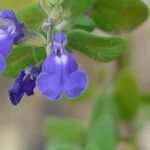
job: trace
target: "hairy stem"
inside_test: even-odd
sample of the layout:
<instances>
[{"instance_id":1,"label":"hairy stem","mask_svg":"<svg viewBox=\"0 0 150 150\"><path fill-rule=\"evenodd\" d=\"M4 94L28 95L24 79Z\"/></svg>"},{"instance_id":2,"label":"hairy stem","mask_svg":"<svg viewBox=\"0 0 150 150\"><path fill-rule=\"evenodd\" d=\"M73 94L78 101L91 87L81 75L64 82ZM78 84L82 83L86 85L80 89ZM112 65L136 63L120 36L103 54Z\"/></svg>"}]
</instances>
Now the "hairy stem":
<instances>
[{"instance_id":1,"label":"hairy stem","mask_svg":"<svg viewBox=\"0 0 150 150\"><path fill-rule=\"evenodd\" d=\"M48 16L48 20L47 24L48 22L48 27L49 29L47 33L47 44L46 51L47 55L48 55L51 49L51 43L53 35L53 22L49 14Z\"/></svg>"}]
</instances>

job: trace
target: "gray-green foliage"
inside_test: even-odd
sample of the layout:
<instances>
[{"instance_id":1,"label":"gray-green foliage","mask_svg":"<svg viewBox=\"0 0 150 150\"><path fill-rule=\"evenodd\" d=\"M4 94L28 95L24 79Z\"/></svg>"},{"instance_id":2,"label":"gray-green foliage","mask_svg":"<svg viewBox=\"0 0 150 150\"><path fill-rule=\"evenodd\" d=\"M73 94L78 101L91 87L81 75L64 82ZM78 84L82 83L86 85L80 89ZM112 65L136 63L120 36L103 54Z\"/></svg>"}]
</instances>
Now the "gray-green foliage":
<instances>
[{"instance_id":1,"label":"gray-green foliage","mask_svg":"<svg viewBox=\"0 0 150 150\"><path fill-rule=\"evenodd\" d=\"M64 118L48 117L45 121L45 129L44 127L45 133L46 135L49 140L64 140L80 144L82 145L85 144L87 137L87 131L85 127L76 121L69 119Z\"/></svg>"},{"instance_id":2,"label":"gray-green foliage","mask_svg":"<svg viewBox=\"0 0 150 150\"><path fill-rule=\"evenodd\" d=\"M102 62L110 61L118 57L123 51L126 47L126 45L127 43L122 39L118 37L106 37L98 36L82 30L73 30L68 33L68 35L69 43L68 43L70 47L83 53L89 56L89 57L99 61L104 61Z\"/></svg>"},{"instance_id":3,"label":"gray-green foliage","mask_svg":"<svg viewBox=\"0 0 150 150\"><path fill-rule=\"evenodd\" d=\"M92 5L93 1L94 0L71 0L70 6L71 14L73 17L76 16L77 16L83 13Z\"/></svg>"},{"instance_id":4,"label":"gray-green foliage","mask_svg":"<svg viewBox=\"0 0 150 150\"><path fill-rule=\"evenodd\" d=\"M46 39L43 35L38 32L36 32L24 26L23 30L24 32L24 38L22 39L18 42L17 43L18 45L34 47L44 47L46 44Z\"/></svg>"},{"instance_id":5,"label":"gray-green foliage","mask_svg":"<svg viewBox=\"0 0 150 150\"><path fill-rule=\"evenodd\" d=\"M48 146L48 150L59 150L61 146L62 148L61 150L64 148L70 148L70 150L74 150L81 148L81 147L86 150L116 150L118 140L117 121L116 109L113 97L111 94L108 94L104 93L106 94L101 94L97 99L97 101L94 106L92 112L92 119L90 127L87 129L77 122L69 119L60 118L52 117L48 117L45 122L44 130L48 141L51 141L49 145Z\"/></svg>"},{"instance_id":6,"label":"gray-green foliage","mask_svg":"<svg viewBox=\"0 0 150 150\"><path fill-rule=\"evenodd\" d=\"M51 142L51 143L47 145L46 150L82 150L82 149L79 145L72 143L64 141L55 141Z\"/></svg>"},{"instance_id":7,"label":"gray-green foliage","mask_svg":"<svg viewBox=\"0 0 150 150\"><path fill-rule=\"evenodd\" d=\"M109 3L104 0L81 0L83 1L75 0L77 1L71 0L64 0L63 6L65 13L70 11L70 15L66 19L70 24L70 28L69 27L65 29L67 32L69 40L69 47L75 50L77 50L87 55L91 58L96 60L105 62L110 61L117 58L126 48L128 43L120 37L116 37L112 36L106 37L99 36L89 33L95 28L99 28L108 31L118 32L119 31L130 30L137 27L147 19L148 13L148 9L142 1L138 0L121 0L121 2L117 0L110 0ZM17 16L19 20L25 23L27 27L37 31L40 31L42 24L47 18L45 13L39 4L33 4L19 9L17 12ZM16 48L14 50L8 58L7 61L7 66L12 66L10 59L11 60L16 58L16 53L20 57L23 55L18 53L24 53L24 58L19 58L18 60L26 58L30 55L29 62L33 65L33 60L30 60L30 58L33 58L32 54L32 47L28 47L26 53L24 47L19 47L16 52ZM15 71L7 71L10 67L5 71L4 75L11 76L15 76L19 70L30 63L20 63L20 65L15 65ZM36 46L30 38L31 41L28 40L28 46ZM43 48L42 51L38 51L39 55L41 55L41 59L44 59ZM74 29L76 30L68 30L70 29ZM83 31L86 30L87 32ZM31 52L28 51L31 50Z\"/></svg>"},{"instance_id":8,"label":"gray-green foliage","mask_svg":"<svg viewBox=\"0 0 150 150\"><path fill-rule=\"evenodd\" d=\"M92 118L91 125L89 130L88 139L86 147L87 150L93 149L94 150L116 150L118 139L118 134L117 127L118 119L116 107L114 99L112 95L110 94L104 93L99 95L93 107L92 112Z\"/></svg>"},{"instance_id":9,"label":"gray-green foliage","mask_svg":"<svg viewBox=\"0 0 150 150\"><path fill-rule=\"evenodd\" d=\"M116 117L116 119L118 118L117 113L116 105L115 102L114 97L110 94L103 93L99 95L96 100L93 107L92 112L92 117L91 115L92 119L91 122L92 124L99 119L99 117L103 116L103 115L108 113L113 115L115 119Z\"/></svg>"},{"instance_id":10,"label":"gray-green foliage","mask_svg":"<svg viewBox=\"0 0 150 150\"><path fill-rule=\"evenodd\" d=\"M81 29L89 31L93 31L96 26L95 23L89 16L85 15L81 15L79 16L73 17L71 20L72 29Z\"/></svg>"},{"instance_id":11,"label":"gray-green foliage","mask_svg":"<svg viewBox=\"0 0 150 150\"><path fill-rule=\"evenodd\" d=\"M87 145L87 148L92 145L90 144L92 143L96 149L103 150L116 150L117 146L118 139L117 130L117 122L115 120L113 115L108 113L106 113L104 114L97 119L93 124L89 131L89 137Z\"/></svg>"},{"instance_id":12,"label":"gray-green foliage","mask_svg":"<svg viewBox=\"0 0 150 150\"><path fill-rule=\"evenodd\" d=\"M32 29L37 30L42 24L46 18L46 15L44 11L39 4L34 4L30 5L26 7L24 7L17 11L17 16L19 20L26 24L26 26Z\"/></svg>"},{"instance_id":13,"label":"gray-green foliage","mask_svg":"<svg viewBox=\"0 0 150 150\"><path fill-rule=\"evenodd\" d=\"M95 4L94 3L93 8L91 11L91 15L93 19L96 23L99 28L105 31L117 32L128 31L134 29L140 25L147 19L149 12L148 8L144 3L143 1L139 0L109 0L109 2L105 0L97 0Z\"/></svg>"},{"instance_id":14,"label":"gray-green foliage","mask_svg":"<svg viewBox=\"0 0 150 150\"><path fill-rule=\"evenodd\" d=\"M6 69L4 73L4 76L12 77L16 77L20 71L24 69L26 67L30 65L34 65L43 60L46 58L46 54L44 48L34 48L27 46L17 46L15 47L14 47L12 52L11 55L9 55L6 59L7 65Z\"/></svg>"},{"instance_id":15,"label":"gray-green foliage","mask_svg":"<svg viewBox=\"0 0 150 150\"><path fill-rule=\"evenodd\" d=\"M138 108L140 100L141 99L139 90L137 82L133 73L130 69L123 69L119 74L116 81L115 90L115 100L116 100L121 117L125 119L132 119L132 118L135 114Z\"/></svg>"}]
</instances>

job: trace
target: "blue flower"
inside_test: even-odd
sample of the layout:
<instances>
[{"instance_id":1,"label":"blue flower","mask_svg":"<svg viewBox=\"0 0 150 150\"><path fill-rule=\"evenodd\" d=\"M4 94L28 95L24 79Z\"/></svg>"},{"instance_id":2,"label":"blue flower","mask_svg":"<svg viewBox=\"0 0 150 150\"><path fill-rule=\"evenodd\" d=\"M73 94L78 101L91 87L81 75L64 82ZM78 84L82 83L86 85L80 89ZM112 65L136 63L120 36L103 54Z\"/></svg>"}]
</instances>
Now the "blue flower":
<instances>
[{"instance_id":1,"label":"blue flower","mask_svg":"<svg viewBox=\"0 0 150 150\"><path fill-rule=\"evenodd\" d=\"M12 10L2 10L4 11L0 11L0 75L2 74L6 66L5 59L10 53L13 45L15 44L24 37L23 29L22 28L22 24L19 22L18 21L15 14Z\"/></svg>"},{"instance_id":2,"label":"blue flower","mask_svg":"<svg viewBox=\"0 0 150 150\"><path fill-rule=\"evenodd\" d=\"M48 57L43 64L42 69L42 73L38 76L37 81L37 86L42 95L46 97L50 100L58 100L64 94L69 98L73 99L81 95L82 92L86 90L88 84L88 80L87 76L84 71L78 68L78 65L76 60L69 52L65 50L65 47L67 43L67 39L63 33L56 33L56 34L53 39L51 51Z\"/></svg>"},{"instance_id":3,"label":"blue flower","mask_svg":"<svg viewBox=\"0 0 150 150\"><path fill-rule=\"evenodd\" d=\"M25 70L24 70L20 72L17 78L14 83L13 87L9 90L9 96L12 103L12 104L16 105L21 101L22 97L26 94L28 96L34 95L34 91L33 91L36 85L36 79L38 76L40 72L40 69L38 67L32 66L27 67Z\"/></svg>"}]
</instances>

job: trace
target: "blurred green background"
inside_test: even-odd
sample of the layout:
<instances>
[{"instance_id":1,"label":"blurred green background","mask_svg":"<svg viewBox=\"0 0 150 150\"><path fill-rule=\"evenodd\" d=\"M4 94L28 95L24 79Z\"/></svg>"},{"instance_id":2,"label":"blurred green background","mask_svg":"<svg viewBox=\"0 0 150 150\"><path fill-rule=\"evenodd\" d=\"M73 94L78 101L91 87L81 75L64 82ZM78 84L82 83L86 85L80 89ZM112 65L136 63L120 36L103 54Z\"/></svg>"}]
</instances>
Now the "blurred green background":
<instances>
[{"instance_id":1,"label":"blurred green background","mask_svg":"<svg viewBox=\"0 0 150 150\"><path fill-rule=\"evenodd\" d=\"M15 107L10 104L7 94L7 89L9 89L14 79L18 72L29 64L34 64L33 58L32 54L28 60L22 59L19 64L15 60L12 62L12 57L25 57L30 51L31 47L15 47L13 53L7 58L8 67L4 74L0 79L0 97L1 103L0 108L0 150L150 150L150 72L149 68L150 58L150 53L149 49L150 45L149 14L149 10L150 2L145 0L144 2L140 0L82 0L64 0L63 6L65 19L70 22L70 27L63 30L68 34L69 42L68 48L74 50L73 54L77 59L80 65L88 74L90 81L87 91L80 97L75 100L70 100L63 98L60 102L54 103L50 102L40 95L36 89L35 97L24 98L22 102L19 106ZM39 0L5 0L1 0L0 4L0 8L5 9L12 9L16 11L18 17L21 21L25 22L27 26L35 30L40 31L41 24L46 20L46 16L38 4ZM40 49L35 48L37 60L42 60L45 56Z\"/></svg>"}]
</instances>

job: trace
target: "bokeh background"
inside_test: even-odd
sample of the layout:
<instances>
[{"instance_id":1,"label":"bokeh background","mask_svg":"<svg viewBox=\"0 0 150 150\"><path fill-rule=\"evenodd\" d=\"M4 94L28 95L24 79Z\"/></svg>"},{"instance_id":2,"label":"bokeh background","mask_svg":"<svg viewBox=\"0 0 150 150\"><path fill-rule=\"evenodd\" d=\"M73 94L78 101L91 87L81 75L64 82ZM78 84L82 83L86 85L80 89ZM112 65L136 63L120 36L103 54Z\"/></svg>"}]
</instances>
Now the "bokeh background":
<instances>
[{"instance_id":1,"label":"bokeh background","mask_svg":"<svg viewBox=\"0 0 150 150\"><path fill-rule=\"evenodd\" d=\"M68 100L63 100L57 103L53 103L49 101L40 95L36 89L34 97L25 97L19 105L15 107L10 103L8 96L8 90L11 86L14 80L13 78L9 78L3 77L0 78L0 150L44 150L48 142L49 142L44 133L44 122L46 117L50 115L61 117L65 117L77 120L78 121L84 125L82 126L88 127L90 122L91 112L95 97L97 96L97 93L101 93L101 81L103 77L103 67L107 68L108 74L113 72L116 68L116 61L113 61L106 64L97 62L82 54L78 52L74 52L74 55L77 59L80 65L87 73L90 79L90 87L88 90L88 94L75 101L68 102ZM130 41L131 57L130 59L132 68L138 82L139 87L142 92L148 94L146 101L148 101L141 110L138 111L139 114L137 118L141 117L142 126L137 130L136 135L136 149L132 143L122 140L119 141L116 150L150 150L150 106L149 102L150 82L150 70L149 66L150 62L150 20L148 19L147 21L135 30L129 33L128 37ZM14 10L18 10L25 6L39 1L37 0L0 0L0 8L10 8ZM120 126L119 130L128 137L132 131L128 125L124 128L125 125ZM142 119L141 111L146 113L146 119ZM94 30L95 33L101 35L105 33L95 30ZM146 4L150 6L150 0L145 0Z\"/></svg>"}]
</instances>

